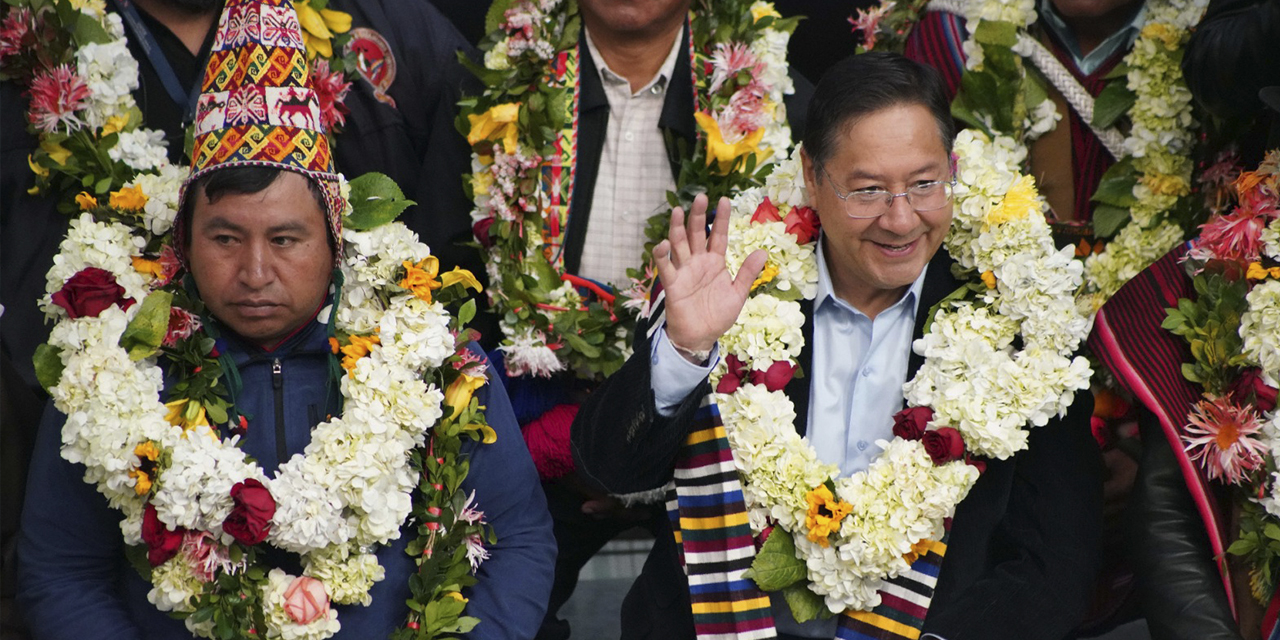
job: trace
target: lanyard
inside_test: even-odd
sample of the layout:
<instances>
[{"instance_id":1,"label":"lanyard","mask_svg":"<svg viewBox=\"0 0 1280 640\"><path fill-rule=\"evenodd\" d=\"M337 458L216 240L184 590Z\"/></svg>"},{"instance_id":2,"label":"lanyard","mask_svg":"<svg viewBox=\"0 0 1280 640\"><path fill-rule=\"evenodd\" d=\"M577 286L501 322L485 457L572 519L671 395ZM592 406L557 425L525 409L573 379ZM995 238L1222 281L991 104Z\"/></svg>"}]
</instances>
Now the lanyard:
<instances>
[{"instance_id":1,"label":"lanyard","mask_svg":"<svg viewBox=\"0 0 1280 640\"><path fill-rule=\"evenodd\" d=\"M183 108L182 121L184 125L189 122L194 114L200 91L200 83L196 82L193 86L185 90L154 36L143 21L131 0L116 0L123 18L135 36L169 96L176 105ZM204 66L203 61L199 67Z\"/></svg>"}]
</instances>

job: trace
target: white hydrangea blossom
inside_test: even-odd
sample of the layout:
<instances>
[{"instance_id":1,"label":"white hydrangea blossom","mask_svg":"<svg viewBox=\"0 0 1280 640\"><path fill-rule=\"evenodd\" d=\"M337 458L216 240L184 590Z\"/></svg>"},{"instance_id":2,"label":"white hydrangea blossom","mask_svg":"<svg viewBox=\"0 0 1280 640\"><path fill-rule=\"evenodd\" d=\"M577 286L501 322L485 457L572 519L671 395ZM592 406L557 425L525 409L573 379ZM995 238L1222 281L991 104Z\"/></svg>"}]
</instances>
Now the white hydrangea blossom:
<instances>
[{"instance_id":1,"label":"white hydrangea blossom","mask_svg":"<svg viewBox=\"0 0 1280 640\"><path fill-rule=\"evenodd\" d=\"M307 565L304 571L305 575L321 580L329 588L332 601L338 604L357 604L368 606L373 602L369 592L373 584L385 579L385 569L378 563L376 555L353 550L349 545L331 547L314 552L307 557Z\"/></svg>"},{"instance_id":2,"label":"white hydrangea blossom","mask_svg":"<svg viewBox=\"0 0 1280 640\"><path fill-rule=\"evenodd\" d=\"M127 187L140 189L149 197L144 209L144 227L157 237L166 234L172 226L177 213L179 190L187 175L186 169L172 164L165 160L159 164L157 173L139 173L133 180L126 184Z\"/></svg>"},{"instance_id":3,"label":"white hydrangea blossom","mask_svg":"<svg viewBox=\"0 0 1280 640\"><path fill-rule=\"evenodd\" d=\"M110 117L116 114L128 112L135 104L131 92L138 87L138 65L129 52L120 26L121 35L105 44L87 43L75 51L76 69L90 90L88 105L84 110L85 120L90 127L97 129L105 125ZM120 25L120 17L114 13L106 16L109 23Z\"/></svg>"},{"instance_id":4,"label":"white hydrangea blossom","mask_svg":"<svg viewBox=\"0 0 1280 640\"><path fill-rule=\"evenodd\" d=\"M122 162L135 171L146 171L158 168L167 162L166 151L164 144L164 132L148 129L137 129L120 133L116 144L108 150L108 155L113 161Z\"/></svg>"},{"instance_id":5,"label":"white hydrangea blossom","mask_svg":"<svg viewBox=\"0 0 1280 640\"><path fill-rule=\"evenodd\" d=\"M1267 279L1255 285L1247 295L1248 309L1242 316L1239 333L1243 341L1243 354L1252 362L1257 364L1265 372L1274 378L1280 371L1280 281L1273 279Z\"/></svg>"}]
</instances>

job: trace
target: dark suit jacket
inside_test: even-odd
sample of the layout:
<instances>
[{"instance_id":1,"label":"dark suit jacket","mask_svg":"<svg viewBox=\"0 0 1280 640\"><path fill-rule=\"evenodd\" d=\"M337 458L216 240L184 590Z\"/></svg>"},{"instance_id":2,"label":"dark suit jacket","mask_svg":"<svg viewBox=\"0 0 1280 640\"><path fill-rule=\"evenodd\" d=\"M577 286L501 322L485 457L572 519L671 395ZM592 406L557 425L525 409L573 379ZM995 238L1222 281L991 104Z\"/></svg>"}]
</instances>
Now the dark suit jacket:
<instances>
[{"instance_id":1,"label":"dark suit jacket","mask_svg":"<svg viewBox=\"0 0 1280 640\"><path fill-rule=\"evenodd\" d=\"M1031 431L1029 448L1006 461L992 461L955 514L949 545L925 629L948 640L1059 640L1082 620L1097 567L1100 544L1103 463L1090 433L1091 394L1079 392L1067 416ZM638 330L634 355L589 398L578 413L572 428L572 443L578 468L611 491L622 493L660 487L671 478L676 454L690 427L692 415L710 387L705 380L668 419L658 415L650 385L649 343L643 326ZM669 639L694 637L688 590L672 536L660 534L642 572L624 602L622 613L623 638ZM915 330L918 339L931 307L959 286L950 270L953 260L941 250L931 261L924 283ZM797 407L797 430L803 433L807 425L808 379L794 379L786 390ZM807 302L803 367L811 362L812 308ZM908 373L912 377L924 359L912 354Z\"/></svg>"}]
</instances>

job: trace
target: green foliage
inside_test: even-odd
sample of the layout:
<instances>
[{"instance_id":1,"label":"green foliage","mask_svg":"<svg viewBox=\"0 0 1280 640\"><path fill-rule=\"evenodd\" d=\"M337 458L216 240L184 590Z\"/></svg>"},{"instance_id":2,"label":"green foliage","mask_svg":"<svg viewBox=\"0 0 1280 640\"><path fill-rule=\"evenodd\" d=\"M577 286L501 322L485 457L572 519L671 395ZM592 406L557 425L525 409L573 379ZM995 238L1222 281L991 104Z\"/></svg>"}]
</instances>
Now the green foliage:
<instances>
[{"instance_id":1,"label":"green foliage","mask_svg":"<svg viewBox=\"0 0 1280 640\"><path fill-rule=\"evenodd\" d=\"M1179 299L1177 307L1166 309L1168 314L1161 327L1187 340L1192 352L1193 362L1183 364L1182 373L1189 381L1202 385L1207 394L1222 395L1234 381L1245 362L1239 330L1242 315L1247 309L1247 283L1243 279L1231 280L1217 273L1203 272L1192 280L1198 297L1194 300Z\"/></svg>"},{"instance_id":2,"label":"green foliage","mask_svg":"<svg viewBox=\"0 0 1280 640\"><path fill-rule=\"evenodd\" d=\"M128 352L131 360L138 361L154 355L159 349L168 329L173 295L166 291L160 290L149 294L143 301L133 320L127 326L119 339L119 345Z\"/></svg>"},{"instance_id":3,"label":"green foliage","mask_svg":"<svg viewBox=\"0 0 1280 640\"><path fill-rule=\"evenodd\" d=\"M782 594L797 622L803 623L817 618L826 619L835 616L825 604L823 598L811 591L805 583L796 583L783 589Z\"/></svg>"},{"instance_id":4,"label":"green foliage","mask_svg":"<svg viewBox=\"0 0 1280 640\"><path fill-rule=\"evenodd\" d=\"M1095 128L1103 129L1111 127L1127 114L1129 110L1136 102L1136 94L1128 89L1125 83L1121 81L1107 82L1099 96L1095 99L1092 123Z\"/></svg>"},{"instance_id":5,"label":"green foliage","mask_svg":"<svg viewBox=\"0 0 1280 640\"><path fill-rule=\"evenodd\" d=\"M1240 496L1236 499L1240 505L1239 536L1227 549L1227 553L1242 557L1252 569L1251 576L1251 585L1254 597L1262 604L1266 604L1277 587L1276 575L1280 575L1280 525L1257 503L1245 496Z\"/></svg>"},{"instance_id":6,"label":"green foliage","mask_svg":"<svg viewBox=\"0 0 1280 640\"><path fill-rule=\"evenodd\" d=\"M46 343L38 346L33 356L33 362L36 376L41 387L48 391L53 387L57 385L64 369L64 365L60 357L61 350Z\"/></svg>"},{"instance_id":7,"label":"green foliage","mask_svg":"<svg viewBox=\"0 0 1280 640\"><path fill-rule=\"evenodd\" d=\"M790 533L779 527L775 527L756 556L750 568L744 573L744 577L751 579L764 591L777 591L799 583L802 587L808 573L804 562L797 557L795 545Z\"/></svg>"},{"instance_id":8,"label":"green foliage","mask_svg":"<svg viewBox=\"0 0 1280 640\"><path fill-rule=\"evenodd\" d=\"M359 231L365 231L394 221L402 211L416 203L405 198L403 193L394 180L381 173L371 172L356 178L350 182L350 203L353 211L344 218L344 226Z\"/></svg>"}]
</instances>

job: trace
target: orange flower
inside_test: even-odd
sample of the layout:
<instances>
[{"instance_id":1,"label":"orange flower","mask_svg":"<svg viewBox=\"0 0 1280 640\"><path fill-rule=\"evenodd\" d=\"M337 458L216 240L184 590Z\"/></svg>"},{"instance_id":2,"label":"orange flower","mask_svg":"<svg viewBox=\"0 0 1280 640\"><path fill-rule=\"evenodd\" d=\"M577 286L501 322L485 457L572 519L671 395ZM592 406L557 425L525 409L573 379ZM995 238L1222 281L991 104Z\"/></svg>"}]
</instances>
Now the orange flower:
<instances>
[{"instance_id":1,"label":"orange flower","mask_svg":"<svg viewBox=\"0 0 1280 640\"><path fill-rule=\"evenodd\" d=\"M364 336L353 335L349 337L349 344L341 347L341 351L344 356L341 366L349 372L353 372L357 365L359 360L370 353L373 345L380 344L380 337L376 335Z\"/></svg>"},{"instance_id":2,"label":"orange flower","mask_svg":"<svg viewBox=\"0 0 1280 640\"><path fill-rule=\"evenodd\" d=\"M839 531L843 519L852 512L852 504L836 499L829 488L825 485L819 485L805 495L809 505L805 525L808 530L807 538L823 547L829 546L828 536Z\"/></svg>"},{"instance_id":3,"label":"orange flower","mask_svg":"<svg viewBox=\"0 0 1280 640\"><path fill-rule=\"evenodd\" d=\"M157 278L162 277L164 269L159 261L150 260L139 256L135 256L131 258L133 268L139 273Z\"/></svg>"},{"instance_id":4,"label":"orange flower","mask_svg":"<svg viewBox=\"0 0 1280 640\"><path fill-rule=\"evenodd\" d=\"M120 190L111 193L109 199L110 206L117 209L129 211L141 211L145 206L149 199L140 187L125 187Z\"/></svg>"},{"instance_id":5,"label":"orange flower","mask_svg":"<svg viewBox=\"0 0 1280 640\"><path fill-rule=\"evenodd\" d=\"M87 211L97 207L98 203L97 199L95 198L87 192L82 192L75 197L75 201L82 211Z\"/></svg>"},{"instance_id":6,"label":"orange flower","mask_svg":"<svg viewBox=\"0 0 1280 640\"><path fill-rule=\"evenodd\" d=\"M426 302L432 302L432 291L439 288L443 285L437 278L439 262L435 256L429 256L416 264L404 260L403 265L406 271L405 276L398 285L410 291L416 296Z\"/></svg>"}]
</instances>

